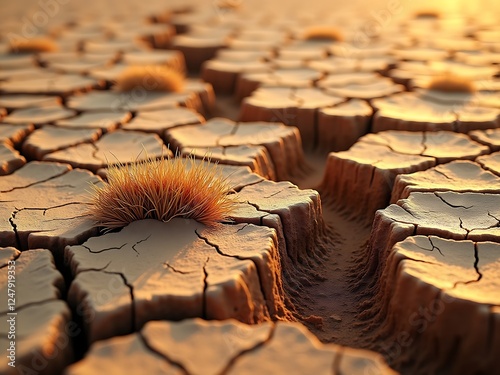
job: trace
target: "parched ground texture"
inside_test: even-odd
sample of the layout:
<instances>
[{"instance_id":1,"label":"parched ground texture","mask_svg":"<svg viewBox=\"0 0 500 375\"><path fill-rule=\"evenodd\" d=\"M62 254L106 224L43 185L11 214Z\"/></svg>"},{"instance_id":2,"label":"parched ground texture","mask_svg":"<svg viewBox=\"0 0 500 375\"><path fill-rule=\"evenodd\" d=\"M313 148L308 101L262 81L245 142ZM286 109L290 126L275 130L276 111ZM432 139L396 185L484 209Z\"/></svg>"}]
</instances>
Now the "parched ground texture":
<instances>
[{"instance_id":1,"label":"parched ground texture","mask_svg":"<svg viewBox=\"0 0 500 375\"><path fill-rule=\"evenodd\" d=\"M0 374L256 374L496 374L500 367L500 7L493 1L394 2L351 0L336 3L246 0L120 2L44 0L5 2L0 17ZM174 156L195 158L197 163L218 163L234 204L230 217L210 227L182 216L165 222L145 218L110 231L98 226L90 213L92 189L107 185L109 167ZM157 90L154 71L168 67L186 78L175 91ZM120 91L123 72L142 66L149 68L138 87Z\"/></svg>"}]
</instances>

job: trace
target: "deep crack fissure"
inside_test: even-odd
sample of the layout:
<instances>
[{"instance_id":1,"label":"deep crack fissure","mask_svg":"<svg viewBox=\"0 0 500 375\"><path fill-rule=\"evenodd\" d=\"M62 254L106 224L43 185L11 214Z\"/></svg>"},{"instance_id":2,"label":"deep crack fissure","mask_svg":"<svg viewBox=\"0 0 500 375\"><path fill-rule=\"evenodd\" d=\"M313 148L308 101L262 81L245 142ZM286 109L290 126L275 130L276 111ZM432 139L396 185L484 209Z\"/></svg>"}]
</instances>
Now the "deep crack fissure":
<instances>
[{"instance_id":1,"label":"deep crack fissure","mask_svg":"<svg viewBox=\"0 0 500 375\"><path fill-rule=\"evenodd\" d=\"M478 277L476 281L480 281L481 280L483 276L479 268L479 257L478 244L476 241L474 244L474 255L475 259L474 266L475 270L478 275Z\"/></svg>"}]
</instances>

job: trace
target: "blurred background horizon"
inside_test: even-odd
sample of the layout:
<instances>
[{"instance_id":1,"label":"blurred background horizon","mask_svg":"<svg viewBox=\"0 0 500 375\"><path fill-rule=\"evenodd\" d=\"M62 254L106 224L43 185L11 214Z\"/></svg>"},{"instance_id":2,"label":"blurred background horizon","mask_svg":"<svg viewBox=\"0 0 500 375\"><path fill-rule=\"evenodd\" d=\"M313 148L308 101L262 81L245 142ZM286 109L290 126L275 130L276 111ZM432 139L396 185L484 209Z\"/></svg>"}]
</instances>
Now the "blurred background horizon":
<instances>
[{"instance_id":1,"label":"blurred background horizon","mask_svg":"<svg viewBox=\"0 0 500 375\"><path fill-rule=\"evenodd\" d=\"M81 19L82 15L90 17L93 21L97 22L101 19L118 18L133 11L137 16L147 15L163 11L169 8L185 8L189 7L204 8L213 8L214 15L221 16L221 6L232 5L237 6L240 12L254 12L255 9L270 12L278 17L285 17L292 14L299 18L310 19L316 17L318 21L333 17L341 17L348 14L352 15L353 10L358 11L360 17L377 16L405 17L419 11L437 11L446 16L452 16L457 14L466 15L476 18L480 21L493 22L497 21L500 11L500 2L493 0L480 0L476 1L460 0L423 0L419 1L401 0L339 0L334 2L327 0L293 0L281 1L255 0L210 0L206 1L192 0L154 0L139 2L135 0L125 0L118 2L111 0L86 0L83 7L80 1L70 0L18 0L14 2L2 0L2 10L0 17L2 21L1 30L9 26L14 26L25 17L36 16L36 12L44 11L49 17L49 24L57 23L61 17L66 20L73 15ZM43 23L43 16L39 16L38 23ZM357 20L349 19L350 23Z\"/></svg>"}]
</instances>

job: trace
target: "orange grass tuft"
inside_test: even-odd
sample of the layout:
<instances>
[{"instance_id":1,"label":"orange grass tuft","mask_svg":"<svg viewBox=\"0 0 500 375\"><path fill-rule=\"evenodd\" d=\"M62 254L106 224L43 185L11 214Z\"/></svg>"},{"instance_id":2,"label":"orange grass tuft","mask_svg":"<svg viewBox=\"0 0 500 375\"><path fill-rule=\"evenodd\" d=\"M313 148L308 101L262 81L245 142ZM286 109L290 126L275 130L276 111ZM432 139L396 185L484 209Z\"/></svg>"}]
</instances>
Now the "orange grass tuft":
<instances>
[{"instance_id":1,"label":"orange grass tuft","mask_svg":"<svg viewBox=\"0 0 500 375\"><path fill-rule=\"evenodd\" d=\"M474 93L476 90L474 82L464 77L459 76L454 74L446 74L442 76L436 77L429 83L428 88L430 90L445 92L454 93Z\"/></svg>"},{"instance_id":2,"label":"orange grass tuft","mask_svg":"<svg viewBox=\"0 0 500 375\"><path fill-rule=\"evenodd\" d=\"M231 190L226 180L222 175L218 165L210 163L205 160L196 161L194 157L183 158L177 157L157 160L150 159L136 164L112 166L108 171L108 182L101 187L92 186L92 204L89 214L96 220L98 225L110 229L123 227L132 222L143 219L155 219L166 222L176 217L194 219L208 226L212 226L228 217L232 211L234 202L229 194Z\"/></svg>"},{"instance_id":3,"label":"orange grass tuft","mask_svg":"<svg viewBox=\"0 0 500 375\"><path fill-rule=\"evenodd\" d=\"M436 19L440 18L440 14L439 11L431 9L422 9L424 10L420 10L415 13L415 18L420 19Z\"/></svg>"},{"instance_id":4,"label":"orange grass tuft","mask_svg":"<svg viewBox=\"0 0 500 375\"><path fill-rule=\"evenodd\" d=\"M53 52L58 49L56 43L51 39L44 37L36 37L38 38L27 39L23 40L11 41L9 47L9 51L12 53L30 53Z\"/></svg>"},{"instance_id":5,"label":"orange grass tuft","mask_svg":"<svg viewBox=\"0 0 500 375\"><path fill-rule=\"evenodd\" d=\"M173 92L179 92L183 90L184 84L184 76L176 70L166 66L156 65L146 65L142 66L131 66L125 69L119 76L115 88L120 91L130 91L137 88L141 88L150 91Z\"/></svg>"},{"instance_id":6,"label":"orange grass tuft","mask_svg":"<svg viewBox=\"0 0 500 375\"><path fill-rule=\"evenodd\" d=\"M331 26L312 26L305 30L303 37L304 39L312 41L341 41L344 39L342 33L338 28Z\"/></svg>"}]
</instances>

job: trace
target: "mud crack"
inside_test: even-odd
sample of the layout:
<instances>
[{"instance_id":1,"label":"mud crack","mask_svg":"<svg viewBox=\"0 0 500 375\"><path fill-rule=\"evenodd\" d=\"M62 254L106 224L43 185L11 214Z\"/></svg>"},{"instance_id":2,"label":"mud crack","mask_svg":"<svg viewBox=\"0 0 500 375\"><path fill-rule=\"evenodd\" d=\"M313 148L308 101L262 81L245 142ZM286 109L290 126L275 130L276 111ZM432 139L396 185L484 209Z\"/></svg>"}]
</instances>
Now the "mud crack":
<instances>
[{"instance_id":1,"label":"mud crack","mask_svg":"<svg viewBox=\"0 0 500 375\"><path fill-rule=\"evenodd\" d=\"M123 244L117 247L116 246L102 249L100 250L93 250L87 246L83 244L81 246L88 250L91 253L96 254L108 251L115 250L119 250L126 246L128 244L126 243Z\"/></svg>"},{"instance_id":2,"label":"mud crack","mask_svg":"<svg viewBox=\"0 0 500 375\"><path fill-rule=\"evenodd\" d=\"M177 269L171 265L167 262L164 262L163 265L167 268L171 270L176 273L180 274L185 275L193 273L193 272L182 271Z\"/></svg>"},{"instance_id":3,"label":"mud crack","mask_svg":"<svg viewBox=\"0 0 500 375\"><path fill-rule=\"evenodd\" d=\"M14 219L15 221L15 217L18 211L14 211L8 219L13 231L15 236L16 246L19 250L22 250L21 245L20 237L17 228L17 224L15 224Z\"/></svg>"},{"instance_id":4,"label":"mud crack","mask_svg":"<svg viewBox=\"0 0 500 375\"><path fill-rule=\"evenodd\" d=\"M210 258L208 256L202 268L204 276L203 283L202 305L202 315L203 319L207 319L207 299L206 294L208 287L208 273L206 268Z\"/></svg>"},{"instance_id":5,"label":"mud crack","mask_svg":"<svg viewBox=\"0 0 500 375\"><path fill-rule=\"evenodd\" d=\"M124 284L129 290L129 292L131 300L131 332L134 332L136 329L136 311L135 304L134 289L133 285L129 283L124 274L120 272L110 271L105 271L104 269L103 273L107 274L120 276Z\"/></svg>"},{"instance_id":6,"label":"mud crack","mask_svg":"<svg viewBox=\"0 0 500 375\"><path fill-rule=\"evenodd\" d=\"M133 246L132 244L132 249L137 255L141 255L140 254L136 247L137 246L142 243L148 240L151 236L151 234L149 235L145 238L136 242Z\"/></svg>"},{"instance_id":7,"label":"mud crack","mask_svg":"<svg viewBox=\"0 0 500 375\"><path fill-rule=\"evenodd\" d=\"M471 205L473 206L454 205L445 200L439 193L440 192L434 192L434 195L438 198L444 203L450 207L454 208L458 208L469 209L475 206Z\"/></svg>"},{"instance_id":8,"label":"mud crack","mask_svg":"<svg viewBox=\"0 0 500 375\"><path fill-rule=\"evenodd\" d=\"M274 322L271 326L269 334L264 341L260 342L256 344L252 347L241 351L235 354L228 362L224 369L220 374L223 375L228 373L228 372L238 359L245 355L246 354L254 351L257 350L270 342L274 336L276 328L276 324Z\"/></svg>"},{"instance_id":9,"label":"mud crack","mask_svg":"<svg viewBox=\"0 0 500 375\"><path fill-rule=\"evenodd\" d=\"M12 258L11 261L17 261L21 255L23 253L21 252L20 252ZM1 266L0 265L0 269L2 269L8 267L9 263L8 265L8 259L7 262L5 265ZM44 267L46 266L41 266Z\"/></svg>"},{"instance_id":10,"label":"mud crack","mask_svg":"<svg viewBox=\"0 0 500 375\"><path fill-rule=\"evenodd\" d=\"M433 171L441 175L447 179L450 180L454 180L450 177L445 173L441 171L436 168L435 167Z\"/></svg>"},{"instance_id":11,"label":"mud crack","mask_svg":"<svg viewBox=\"0 0 500 375\"><path fill-rule=\"evenodd\" d=\"M426 237L428 238L429 242L431 245L432 246L431 251L437 250L441 256L442 255L444 258L444 255L438 247L434 245L434 244L430 236Z\"/></svg>"},{"instance_id":12,"label":"mud crack","mask_svg":"<svg viewBox=\"0 0 500 375\"><path fill-rule=\"evenodd\" d=\"M39 180L35 182L22 186L14 187L8 190L4 190L0 191L0 193L8 193L17 190L24 189L43 183L51 180L64 175L70 172L72 170L71 169L63 172L59 174L54 175L42 180Z\"/></svg>"},{"instance_id":13,"label":"mud crack","mask_svg":"<svg viewBox=\"0 0 500 375\"><path fill-rule=\"evenodd\" d=\"M57 301L63 301L57 298L50 298L42 301L40 301L27 303L23 305L17 306L16 304L16 312L18 312L29 307L42 305L46 303ZM3 310L5 311L0 311L0 317L1 315L5 315L10 311L6 310Z\"/></svg>"},{"instance_id":14,"label":"mud crack","mask_svg":"<svg viewBox=\"0 0 500 375\"><path fill-rule=\"evenodd\" d=\"M252 262L256 270L259 281L259 286L261 294L265 301L271 304L273 300L271 296L266 295L265 289L262 283L263 277L262 279L261 271L259 266L254 259L247 257L242 256L225 254L220 248L217 244L211 243L207 238L203 236L196 229L195 231L196 235L208 245L214 248L220 256L236 259L242 261L247 260ZM267 313L270 317L269 309L266 302L265 308ZM245 228L240 228L241 230ZM247 224L245 227L249 225ZM205 272L205 267L204 270Z\"/></svg>"}]
</instances>

